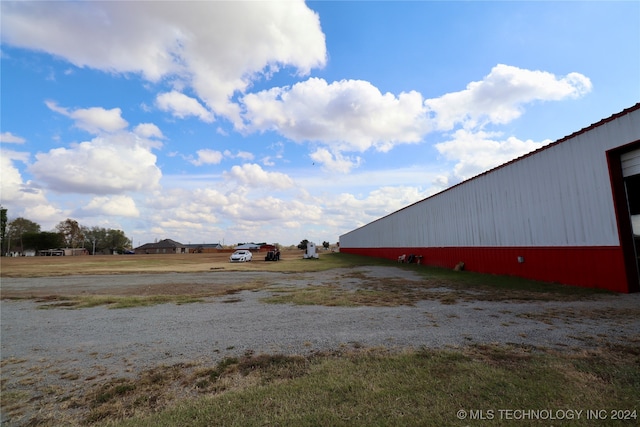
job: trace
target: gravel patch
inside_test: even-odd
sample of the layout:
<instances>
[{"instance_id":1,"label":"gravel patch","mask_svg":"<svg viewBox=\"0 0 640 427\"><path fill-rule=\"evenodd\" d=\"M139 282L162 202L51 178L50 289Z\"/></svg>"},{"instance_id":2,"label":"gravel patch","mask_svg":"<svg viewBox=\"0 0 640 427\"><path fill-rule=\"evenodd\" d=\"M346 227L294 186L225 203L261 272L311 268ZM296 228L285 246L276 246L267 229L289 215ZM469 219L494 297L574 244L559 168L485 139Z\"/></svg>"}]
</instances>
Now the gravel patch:
<instances>
[{"instance_id":1,"label":"gravel patch","mask_svg":"<svg viewBox=\"0 0 640 427\"><path fill-rule=\"evenodd\" d=\"M122 309L100 307L71 310L59 308L42 310L34 300L2 300L0 304L2 377L3 390L37 389L45 400L47 395L42 390L61 387L67 389L87 387L111 378L134 376L142 370L158 366L192 362L213 364L225 357L254 353L306 354L351 347L417 348L423 346L432 348L457 347L485 343L510 343L519 345L570 350L612 343L627 345L640 342L640 294L596 296L594 300L567 302L524 302L461 301L454 304L442 304L437 299L417 302L414 306L384 307L337 307L266 304L259 300L272 294L267 288L259 291L247 291L219 298L207 298L205 302L181 305L170 304ZM314 273L225 272L83 276L27 279L2 278L3 297L10 291L62 293L96 292L119 287L185 283L228 284L260 279L278 286L300 286L345 282L350 286L357 286L357 274L378 280L392 279L421 280L414 272L389 267L366 267L344 271L340 269ZM2 425L18 425L2 415Z\"/></svg>"}]
</instances>

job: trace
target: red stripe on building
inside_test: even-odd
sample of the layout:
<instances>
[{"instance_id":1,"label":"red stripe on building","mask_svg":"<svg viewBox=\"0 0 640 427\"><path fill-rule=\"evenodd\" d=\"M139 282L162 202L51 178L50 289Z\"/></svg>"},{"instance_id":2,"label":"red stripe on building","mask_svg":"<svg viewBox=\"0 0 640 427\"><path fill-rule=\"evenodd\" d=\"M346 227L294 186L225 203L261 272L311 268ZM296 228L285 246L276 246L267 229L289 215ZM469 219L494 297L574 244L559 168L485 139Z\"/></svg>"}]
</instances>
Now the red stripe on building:
<instances>
[{"instance_id":1,"label":"red stripe on building","mask_svg":"<svg viewBox=\"0 0 640 427\"><path fill-rule=\"evenodd\" d=\"M421 264L448 268L452 268L461 261L465 263L465 270L486 273L516 276L534 280L586 287L597 288L626 293L629 292L622 249L614 246L603 246L599 247L484 247L402 248L340 248L340 252L397 260L400 255L410 255L421 256Z\"/></svg>"}]
</instances>

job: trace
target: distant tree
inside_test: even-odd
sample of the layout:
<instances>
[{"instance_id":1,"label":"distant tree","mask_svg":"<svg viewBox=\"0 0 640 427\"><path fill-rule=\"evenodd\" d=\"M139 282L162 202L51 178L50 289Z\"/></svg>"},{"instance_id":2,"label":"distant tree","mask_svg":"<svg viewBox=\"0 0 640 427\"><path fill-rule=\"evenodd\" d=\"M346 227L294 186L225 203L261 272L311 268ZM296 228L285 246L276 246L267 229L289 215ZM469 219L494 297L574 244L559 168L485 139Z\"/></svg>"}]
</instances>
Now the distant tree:
<instances>
[{"instance_id":1,"label":"distant tree","mask_svg":"<svg viewBox=\"0 0 640 427\"><path fill-rule=\"evenodd\" d=\"M107 230L100 227L95 226L90 228L88 227L82 227L82 232L84 240L91 254L95 254L95 252L100 252L104 247L106 240Z\"/></svg>"},{"instance_id":2,"label":"distant tree","mask_svg":"<svg viewBox=\"0 0 640 427\"><path fill-rule=\"evenodd\" d=\"M125 233L121 230L109 229L107 232L107 242L109 250L114 250L119 252L123 252L126 248L130 248L132 245L132 241L126 237Z\"/></svg>"},{"instance_id":3,"label":"distant tree","mask_svg":"<svg viewBox=\"0 0 640 427\"><path fill-rule=\"evenodd\" d=\"M305 250L307 249L307 246L309 242L307 239L303 239L297 246L298 249Z\"/></svg>"},{"instance_id":4,"label":"distant tree","mask_svg":"<svg viewBox=\"0 0 640 427\"><path fill-rule=\"evenodd\" d=\"M324 241L322 244L325 249L329 249L330 245L331 244L327 241Z\"/></svg>"},{"instance_id":5,"label":"distant tree","mask_svg":"<svg viewBox=\"0 0 640 427\"><path fill-rule=\"evenodd\" d=\"M5 252L6 241L7 215L7 209L0 206L0 256L4 256Z\"/></svg>"},{"instance_id":6,"label":"distant tree","mask_svg":"<svg viewBox=\"0 0 640 427\"><path fill-rule=\"evenodd\" d=\"M95 226L90 228L86 227L82 227L82 233L84 237L84 241L88 243L90 249L94 254L93 249L97 252L107 251L111 252L114 251L123 252L125 248L131 247L131 240L127 238L123 231L119 230L109 229Z\"/></svg>"},{"instance_id":7,"label":"distant tree","mask_svg":"<svg viewBox=\"0 0 640 427\"><path fill-rule=\"evenodd\" d=\"M67 247L74 248L80 247L80 245L84 243L84 238L82 228L77 221L69 218L66 219L66 220L59 223L56 227L56 231L61 234Z\"/></svg>"},{"instance_id":8,"label":"distant tree","mask_svg":"<svg viewBox=\"0 0 640 427\"><path fill-rule=\"evenodd\" d=\"M8 223L8 237L9 241L13 241L18 243L20 248L20 252L23 253L25 248L23 236L27 233L40 233L40 225L30 220L20 217L13 220ZM9 251L12 248L8 248Z\"/></svg>"},{"instance_id":9,"label":"distant tree","mask_svg":"<svg viewBox=\"0 0 640 427\"><path fill-rule=\"evenodd\" d=\"M49 249L59 248L65 245L65 243L60 233L56 232L28 232L23 234L23 239L25 247L29 249L33 249L37 251Z\"/></svg>"}]
</instances>

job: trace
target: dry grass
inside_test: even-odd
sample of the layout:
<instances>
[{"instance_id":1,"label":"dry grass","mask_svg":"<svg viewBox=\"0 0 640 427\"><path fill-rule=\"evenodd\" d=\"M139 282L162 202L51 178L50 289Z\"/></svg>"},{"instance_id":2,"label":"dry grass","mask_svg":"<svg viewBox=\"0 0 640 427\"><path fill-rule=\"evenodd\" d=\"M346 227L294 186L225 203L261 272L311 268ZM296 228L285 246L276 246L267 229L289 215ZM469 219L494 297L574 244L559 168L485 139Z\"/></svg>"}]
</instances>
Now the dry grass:
<instances>
[{"instance_id":1,"label":"dry grass","mask_svg":"<svg viewBox=\"0 0 640 427\"><path fill-rule=\"evenodd\" d=\"M282 250L281 261L277 262L264 262L265 253L255 253L253 262L246 263L228 263L230 253L176 254L121 255L72 256L52 257L0 257L0 277L43 277L73 275L79 275L130 274L134 273L203 272L214 270L236 271L240 270L281 271L316 271L316 269L333 268L326 263L313 261L321 261L324 257L322 253L321 260L302 260L303 252L298 250Z\"/></svg>"},{"instance_id":2,"label":"dry grass","mask_svg":"<svg viewBox=\"0 0 640 427\"><path fill-rule=\"evenodd\" d=\"M67 309L77 309L101 306L117 309L156 305L170 303L179 305L184 304L203 302L208 298L220 298L232 296L243 291L256 291L267 287L266 281L254 280L246 283L240 284L210 286L182 285L178 286L174 284L155 286L132 287L120 290L121 294L111 294L103 295L99 294L81 295L48 295L40 297L27 293L21 296L14 292L10 298L17 299L33 299L40 304L39 308L44 309L62 308ZM240 298L226 298L220 302L238 302ZM111 289L105 292L115 291Z\"/></svg>"},{"instance_id":3,"label":"dry grass","mask_svg":"<svg viewBox=\"0 0 640 427\"><path fill-rule=\"evenodd\" d=\"M191 425L416 425L428 420L434 425L461 425L455 414L458 409L520 408L614 408L640 409L637 397L640 393L640 336L626 346L602 345L599 349L575 353L560 353L534 348L487 345L451 350L414 350L394 354L382 349L368 349L355 342L332 353L309 356L254 355L249 352L240 358L227 358L213 367L197 361L173 366L160 366L126 377L109 379L99 369L87 379L43 361L39 366L21 371L11 386L2 378L2 412L21 425ZM293 272L306 272L366 265L385 265L414 271L420 276L415 280L398 278L380 279L359 271L345 271L337 280L296 286L278 286L262 280L236 285L209 286L188 284L125 288L120 295L46 295L37 297L44 308L77 308L104 305L115 308L164 303L190 303L213 297L231 303L238 301L237 293L247 290L265 290L273 294L263 300L272 303L360 306L413 305L420 300L434 300L446 305L468 300L515 301L573 301L601 295L600 291L564 287L511 278L461 273L336 254L321 254L321 260L303 260L296 250L279 262L254 261L246 264L228 264L228 254L36 258L2 258L2 277L31 277L78 274L193 272L217 269ZM549 324L557 319L576 321L596 321L603 318L624 325L625 318L640 316L638 309L617 312L556 309L523 315ZM60 379L59 384L40 386L43 375L53 373ZM0 366L22 366L24 360L6 359ZM522 426L540 424L520 422Z\"/></svg>"},{"instance_id":4,"label":"dry grass","mask_svg":"<svg viewBox=\"0 0 640 427\"><path fill-rule=\"evenodd\" d=\"M551 325L558 321L567 324L571 324L591 322L606 322L610 324L615 324L624 327L628 324L628 319L636 318L640 318L640 307L629 308L603 309L563 307L546 308L540 311L518 314L517 317L537 320Z\"/></svg>"},{"instance_id":5,"label":"dry grass","mask_svg":"<svg viewBox=\"0 0 640 427\"><path fill-rule=\"evenodd\" d=\"M542 283L513 277L486 275L468 272L458 272L416 265L402 265L386 260L335 253L322 254L319 260L302 260L302 251L283 251L282 261L276 262L265 262L260 253L255 254L255 261L239 264L229 264L227 254L147 255L11 258L2 258L2 275L6 277L38 277L48 275L114 274L143 273L226 271L266 271L286 273L307 273L339 268L348 269L336 281L310 283L306 286L278 286L259 280L238 285L222 284L167 283L113 288L102 287L69 294L69 289L42 288L36 291L2 289L2 298L22 298L35 299L46 308L82 308L106 305L112 308L123 308L168 303L184 304L202 301L207 298L236 294L241 291L267 289L273 294L262 302L334 306L410 306L419 301L432 300L445 304L455 304L461 301L481 300L490 301L572 301L596 297L604 291ZM421 279L387 278L369 277L365 272L348 270L363 265L387 266L413 272ZM238 302L237 298L230 298L225 302ZM549 313L547 321L554 316Z\"/></svg>"},{"instance_id":6,"label":"dry grass","mask_svg":"<svg viewBox=\"0 0 640 427\"><path fill-rule=\"evenodd\" d=\"M419 425L427 421L432 425L449 426L461 425L456 415L459 409L580 409L607 408L639 409L637 396L640 389L640 352L637 347L605 347L595 350L571 353L561 353L528 347L500 345L478 345L456 350L417 349L399 352L353 345L328 353L299 356L253 354L249 351L242 357L228 357L212 367L195 362L152 368L129 378L118 378L95 383L87 390L70 387L51 388L34 392L3 389L2 410L13 417L19 416L22 405L39 395L42 403L40 411L28 419L28 425L54 426L59 425L141 426L280 425ZM584 419L570 424L580 426L593 425L592 421ZM495 419L481 425L504 425L504 420ZM524 420L517 425L534 426L539 422Z\"/></svg>"},{"instance_id":7,"label":"dry grass","mask_svg":"<svg viewBox=\"0 0 640 427\"><path fill-rule=\"evenodd\" d=\"M335 283L311 284L303 287L283 286L273 286L267 289L272 292L272 296L263 298L262 302L279 304L339 306L414 306L417 302L429 300L448 305L455 304L461 301L572 301L591 298L603 292L595 290L583 290L574 288L569 291L564 287L557 285L553 287L546 284L529 281L523 281L530 286L522 286L523 279L508 278L520 286L514 286L507 292L501 287L494 286L491 282L470 284L458 282L452 278L442 278L432 274L424 274L422 280L411 280L400 278L391 278L381 279L370 277L361 272L343 274Z\"/></svg>"}]
</instances>

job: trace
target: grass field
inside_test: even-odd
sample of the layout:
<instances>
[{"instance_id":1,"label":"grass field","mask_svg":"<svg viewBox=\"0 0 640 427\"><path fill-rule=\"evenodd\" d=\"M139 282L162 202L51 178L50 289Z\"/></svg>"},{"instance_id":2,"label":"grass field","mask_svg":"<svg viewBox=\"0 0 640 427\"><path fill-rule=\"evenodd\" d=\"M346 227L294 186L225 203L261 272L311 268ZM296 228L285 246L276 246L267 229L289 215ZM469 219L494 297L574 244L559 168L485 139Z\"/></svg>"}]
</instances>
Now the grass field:
<instances>
[{"instance_id":1,"label":"grass field","mask_svg":"<svg viewBox=\"0 0 640 427\"><path fill-rule=\"evenodd\" d=\"M398 354L388 354L381 350L363 350L310 357L259 355L227 360L215 368L199 371L186 378L166 370L150 384L148 373L136 382L108 385L103 392L112 393L106 398L99 395L91 397L100 401L85 419L89 422L118 414L123 419L103 421L103 426L253 426L276 425L299 426L462 426L541 426L604 426L637 425L638 389L640 382L637 353L624 349L608 349L605 353L559 354L535 352L530 349L504 346L475 346L457 350L416 350ZM159 409L149 405L147 399L135 403L141 389L149 399L162 399L163 381L167 384L188 381L201 395ZM574 417L558 421L520 418L525 410L548 411L557 417ZM587 419L586 410L603 408L608 419ZM629 412L619 413L629 419L623 421L611 419L613 408L624 408ZM116 396L118 385L122 393Z\"/></svg>"},{"instance_id":2,"label":"grass field","mask_svg":"<svg viewBox=\"0 0 640 427\"><path fill-rule=\"evenodd\" d=\"M343 347L309 356L248 353L239 358L226 358L213 367L196 363L156 367L137 374L136 378L116 378L93 387L78 397L50 390L68 411L62 414L47 413L45 408L28 425L171 426L318 426L394 426L398 425L453 426L637 426L640 407L640 343L624 345L604 344L597 349L561 351L496 343L444 349L409 348L401 352L378 348ZM409 305L428 297L430 287L450 288L438 298L441 304L454 304L464 299L564 301L586 300L603 295L600 291L535 282L521 279L444 270L340 254L321 254L320 260L303 260L300 251L285 252L282 262L264 262L259 258L248 264L228 264L228 254L165 255L39 258L2 258L2 277L34 277L85 274L196 272L214 269L299 272L372 265L383 265L414 270L425 278L420 286L409 286L400 280L386 283L367 282L360 291L347 291L340 286L310 286L298 289L277 289L264 303L332 305ZM188 292L167 300L161 295L127 296L134 306L167 303L187 303L197 301L200 295ZM2 388L2 412L18 411L32 395ZM124 302L111 295L95 299L95 305L109 305ZM595 321L601 314L584 312L580 314ZM17 360L2 360L2 366L21 363ZM90 296L80 301L90 308ZM268 287L263 282L251 286ZM623 315L639 316L638 311ZM550 311L539 316L554 316Z\"/></svg>"},{"instance_id":3,"label":"grass field","mask_svg":"<svg viewBox=\"0 0 640 427\"><path fill-rule=\"evenodd\" d=\"M264 253L254 253L254 261L247 263L228 263L230 253L202 254L166 254L132 255L63 256L59 257L0 257L0 277L42 277L84 274L120 274L143 273L192 272L205 272L213 269L228 270L235 270L242 269L272 271L312 271L319 268L332 268L332 264L323 255L320 262L313 264L313 260L302 260L303 252L298 250L282 251L282 262L264 262Z\"/></svg>"},{"instance_id":4,"label":"grass field","mask_svg":"<svg viewBox=\"0 0 640 427\"><path fill-rule=\"evenodd\" d=\"M73 294L69 289L43 289L36 291L14 291L5 289L1 291L2 298L22 298L35 299L42 303L42 308L84 308L105 305L111 308L125 308L170 303L184 304L202 301L202 298L226 296L243 291L269 288L273 296L263 299L265 303L340 306L385 306L414 305L417 301L437 299L445 305L467 300L571 301L590 298L608 292L599 290L551 284L513 277L461 272L415 264L399 264L390 260L328 252L321 255L320 259L303 259L301 250L283 251L280 262L266 262L260 253L254 254L254 261L246 263L228 263L228 253L210 254L92 256L1 258L1 277L30 278L77 275L190 273L207 272L229 272L240 271L294 273L315 272L340 268L347 269L359 266L389 266L414 272L425 278L419 284L399 278L388 280L367 280L357 289L346 289L338 283L306 286L302 288L279 288L259 279L240 284L212 287L186 284L165 286L157 285L151 286L104 289ZM362 272L344 273L343 278L364 279ZM448 291L434 293L432 289L446 287Z\"/></svg>"}]
</instances>

